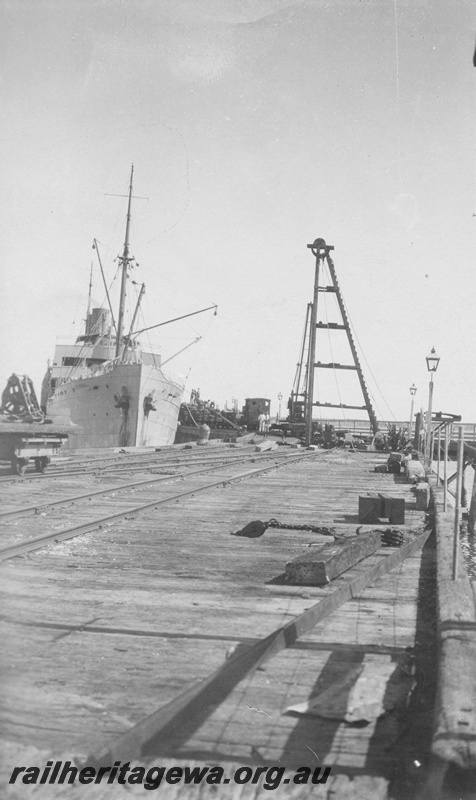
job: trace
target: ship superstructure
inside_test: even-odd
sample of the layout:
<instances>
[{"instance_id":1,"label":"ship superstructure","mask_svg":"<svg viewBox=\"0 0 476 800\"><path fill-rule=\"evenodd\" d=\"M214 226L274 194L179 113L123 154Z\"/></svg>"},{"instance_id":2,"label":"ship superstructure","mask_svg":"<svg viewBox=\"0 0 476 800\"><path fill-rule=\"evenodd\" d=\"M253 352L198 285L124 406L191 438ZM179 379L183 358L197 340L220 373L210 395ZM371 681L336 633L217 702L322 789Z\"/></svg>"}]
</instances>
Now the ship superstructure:
<instances>
[{"instance_id":1,"label":"ship superstructure","mask_svg":"<svg viewBox=\"0 0 476 800\"><path fill-rule=\"evenodd\" d=\"M117 324L114 318L109 296L106 289L109 308L90 308L89 301L84 332L72 343L59 343L56 347L53 362L49 365L42 386L42 402L52 420L77 426L77 431L69 435L70 448L85 448L169 445L173 443L184 386L177 380L173 380L162 371L160 354L143 350L137 339L134 327L145 286L142 286L128 334L124 336L125 320L124 306L129 272L134 259L130 254L129 235L131 215L133 168L131 169L125 241L122 253L118 258L121 268L121 286Z\"/></svg>"}]
</instances>

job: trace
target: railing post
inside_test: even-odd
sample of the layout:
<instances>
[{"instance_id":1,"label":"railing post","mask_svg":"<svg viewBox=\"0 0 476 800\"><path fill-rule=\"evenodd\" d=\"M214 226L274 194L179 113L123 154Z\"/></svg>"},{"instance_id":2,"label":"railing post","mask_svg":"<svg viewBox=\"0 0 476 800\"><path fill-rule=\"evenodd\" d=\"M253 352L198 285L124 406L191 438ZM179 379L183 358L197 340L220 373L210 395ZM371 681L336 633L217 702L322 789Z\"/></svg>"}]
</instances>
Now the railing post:
<instances>
[{"instance_id":1,"label":"railing post","mask_svg":"<svg viewBox=\"0 0 476 800\"><path fill-rule=\"evenodd\" d=\"M433 370L430 374L429 393L427 416L425 447L425 462L431 473L432 467L433 454L432 449L433 445L432 440L432 415L433 393L434 386L433 381Z\"/></svg>"},{"instance_id":2,"label":"railing post","mask_svg":"<svg viewBox=\"0 0 476 800\"><path fill-rule=\"evenodd\" d=\"M463 449L463 463L462 474L461 497L461 504L464 509L467 505L466 479L465 475L466 471L465 465L464 448Z\"/></svg>"},{"instance_id":3,"label":"railing post","mask_svg":"<svg viewBox=\"0 0 476 800\"><path fill-rule=\"evenodd\" d=\"M468 532L472 535L474 535L476 531L475 529L476 527L476 472L473 481L472 497L471 498L468 519Z\"/></svg>"},{"instance_id":4,"label":"railing post","mask_svg":"<svg viewBox=\"0 0 476 800\"><path fill-rule=\"evenodd\" d=\"M448 482L447 473L448 451L448 441L449 427L449 423L446 423L445 426L444 451L444 461L443 484L444 493L443 508L444 512L448 511L447 510L447 502Z\"/></svg>"},{"instance_id":5,"label":"railing post","mask_svg":"<svg viewBox=\"0 0 476 800\"><path fill-rule=\"evenodd\" d=\"M438 426L437 439L437 486L439 486L440 480L440 471L441 449L441 425Z\"/></svg>"},{"instance_id":6,"label":"railing post","mask_svg":"<svg viewBox=\"0 0 476 800\"><path fill-rule=\"evenodd\" d=\"M457 580L458 568L459 544L460 515L461 505L462 473L463 469L464 448L463 431L462 426L459 426L458 437L457 468L457 480L455 504L454 530L453 551L453 580Z\"/></svg>"}]
</instances>

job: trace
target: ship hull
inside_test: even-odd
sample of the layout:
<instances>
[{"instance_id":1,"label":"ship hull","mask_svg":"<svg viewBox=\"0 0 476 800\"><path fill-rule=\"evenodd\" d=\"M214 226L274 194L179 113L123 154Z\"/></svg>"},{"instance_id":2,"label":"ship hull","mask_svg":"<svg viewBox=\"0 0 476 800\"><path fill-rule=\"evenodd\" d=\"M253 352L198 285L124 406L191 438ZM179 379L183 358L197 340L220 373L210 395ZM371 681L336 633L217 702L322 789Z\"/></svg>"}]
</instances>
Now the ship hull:
<instances>
[{"instance_id":1,"label":"ship hull","mask_svg":"<svg viewBox=\"0 0 476 800\"><path fill-rule=\"evenodd\" d=\"M72 432L69 437L69 448L74 449L143 446L165 446L174 442L180 404L182 399L183 387L165 376L161 369L148 364L115 364L112 369L86 378L80 378L59 384L49 399L47 409L48 416L57 424L67 424L78 427L78 432Z\"/></svg>"}]
</instances>

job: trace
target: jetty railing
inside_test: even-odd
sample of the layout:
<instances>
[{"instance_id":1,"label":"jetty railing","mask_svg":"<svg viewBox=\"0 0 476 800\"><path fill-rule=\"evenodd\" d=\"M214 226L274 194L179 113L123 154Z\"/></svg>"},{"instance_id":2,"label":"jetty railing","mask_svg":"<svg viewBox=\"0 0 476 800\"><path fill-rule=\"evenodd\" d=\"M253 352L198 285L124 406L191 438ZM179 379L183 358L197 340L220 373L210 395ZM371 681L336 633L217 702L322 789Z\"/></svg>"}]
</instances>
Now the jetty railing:
<instances>
[{"instance_id":1,"label":"jetty railing","mask_svg":"<svg viewBox=\"0 0 476 800\"><path fill-rule=\"evenodd\" d=\"M346 429L355 434L374 436L369 421L364 419L356 419L318 418L313 415L313 422L328 423L333 425L336 430ZM442 433L444 424L448 427L448 432L449 441L455 441L458 436L458 428L460 425L463 429L465 442L472 442L476 443L476 423L471 422L461 423L457 423L452 420L443 420L439 423L435 415L433 419L436 424L434 428L434 433L438 434L438 428L440 428ZM379 424L380 429L385 432L389 427L394 425L398 428L409 428L409 424L408 420L381 420Z\"/></svg>"},{"instance_id":2,"label":"jetty railing","mask_svg":"<svg viewBox=\"0 0 476 800\"><path fill-rule=\"evenodd\" d=\"M439 666L437 699L432 744L433 762L426 791L422 795L425 799L438 797L445 773L450 764L455 764L460 768L472 770L476 768L476 710L473 703L476 692L476 615L474 589L459 553L459 506L458 515L443 511L443 488L438 482L435 474L429 473L428 478L430 484L435 520L437 555L437 607ZM463 432L460 428L458 439L458 470L461 477L465 449ZM461 482L458 494L461 502Z\"/></svg>"}]
</instances>

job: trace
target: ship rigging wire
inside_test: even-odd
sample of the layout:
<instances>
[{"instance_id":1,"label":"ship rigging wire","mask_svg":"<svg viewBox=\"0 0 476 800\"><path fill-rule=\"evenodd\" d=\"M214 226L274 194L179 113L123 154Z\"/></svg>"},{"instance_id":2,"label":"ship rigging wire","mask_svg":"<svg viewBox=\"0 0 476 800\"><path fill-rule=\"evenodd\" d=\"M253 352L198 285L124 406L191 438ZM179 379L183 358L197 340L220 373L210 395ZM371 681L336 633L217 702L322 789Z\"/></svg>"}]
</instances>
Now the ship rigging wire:
<instances>
[{"instance_id":1,"label":"ship rigging wire","mask_svg":"<svg viewBox=\"0 0 476 800\"><path fill-rule=\"evenodd\" d=\"M397 123L398 147L399 192L401 193L402 189L402 148L401 125L400 102L400 80L399 49L398 24L397 0L394 0L394 12L395 34L395 50L396 72L396 89L397 111Z\"/></svg>"},{"instance_id":2,"label":"ship rigging wire","mask_svg":"<svg viewBox=\"0 0 476 800\"><path fill-rule=\"evenodd\" d=\"M360 352L365 362L376 387L379 392L384 403L390 413L393 420L396 421L396 417L394 415L392 410L388 404L373 373L364 351L356 333L355 328L352 321L349 313L347 309L347 314L352 331L353 334L358 343ZM383 415L376 401L375 397L372 392L372 399L382 419L383 419Z\"/></svg>"}]
</instances>

